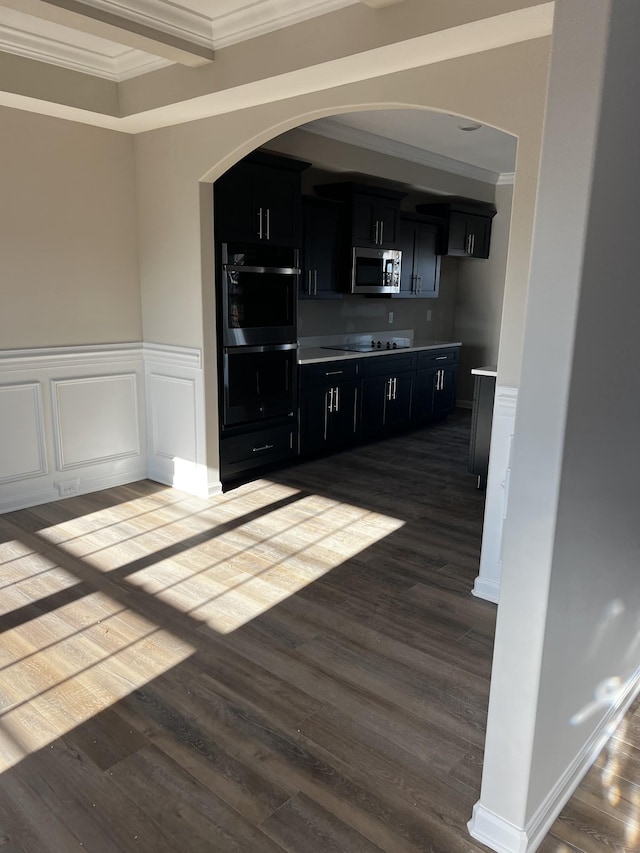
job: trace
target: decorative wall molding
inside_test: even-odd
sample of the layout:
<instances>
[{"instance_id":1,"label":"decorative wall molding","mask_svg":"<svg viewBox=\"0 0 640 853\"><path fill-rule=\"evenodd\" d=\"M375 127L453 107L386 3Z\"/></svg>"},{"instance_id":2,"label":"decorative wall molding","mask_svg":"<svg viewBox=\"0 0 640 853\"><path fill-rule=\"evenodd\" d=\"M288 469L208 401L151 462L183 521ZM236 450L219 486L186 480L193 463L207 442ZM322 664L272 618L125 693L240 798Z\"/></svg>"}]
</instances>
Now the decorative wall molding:
<instances>
[{"instance_id":1,"label":"decorative wall molding","mask_svg":"<svg viewBox=\"0 0 640 853\"><path fill-rule=\"evenodd\" d=\"M135 373L87 377L76 379L52 380L53 427L56 444L57 469L61 471L107 462L140 454L140 433L138 407L138 393Z\"/></svg>"},{"instance_id":2,"label":"decorative wall molding","mask_svg":"<svg viewBox=\"0 0 640 853\"><path fill-rule=\"evenodd\" d=\"M39 381L30 383L0 386L0 484L46 475L47 469L41 387Z\"/></svg>"},{"instance_id":3,"label":"decorative wall molding","mask_svg":"<svg viewBox=\"0 0 640 853\"><path fill-rule=\"evenodd\" d=\"M141 343L119 343L115 344L86 345L8 350L0 350L0 374L21 370L32 371L44 368L53 369L72 367L86 368L140 361L142 347Z\"/></svg>"},{"instance_id":4,"label":"decorative wall molding","mask_svg":"<svg viewBox=\"0 0 640 853\"><path fill-rule=\"evenodd\" d=\"M157 481L202 497L208 497L221 492L222 488L217 471L210 471L207 465L204 387L204 376L201 351L197 349L145 343L143 347L145 365L147 418L148 476Z\"/></svg>"},{"instance_id":5,"label":"decorative wall molding","mask_svg":"<svg viewBox=\"0 0 640 853\"><path fill-rule=\"evenodd\" d=\"M180 365L198 370L202 368L202 355L201 350L193 348L181 347L152 343L144 343L143 346L145 361L158 364L165 363L169 365Z\"/></svg>"},{"instance_id":6,"label":"decorative wall molding","mask_svg":"<svg viewBox=\"0 0 640 853\"><path fill-rule=\"evenodd\" d=\"M146 422L144 400L144 366L141 343L24 349L0 352L0 512L31 506L76 493L82 493L143 479L147 476L146 451Z\"/></svg>"},{"instance_id":7,"label":"decorative wall molding","mask_svg":"<svg viewBox=\"0 0 640 853\"><path fill-rule=\"evenodd\" d=\"M506 515L511 467L511 448L514 431L518 389L510 386L496 386L493 416L483 532L479 574L476 579L472 592L476 596L495 603L499 601L502 564L502 549L503 527Z\"/></svg>"},{"instance_id":8,"label":"decorative wall molding","mask_svg":"<svg viewBox=\"0 0 640 853\"><path fill-rule=\"evenodd\" d=\"M617 727L640 691L640 668L628 681L617 700L604 714L599 724L571 763L557 781L525 827L518 827L488 809L479 800L474 806L472 819L468 822L468 829L472 837L499 853L532 853L537 849L554 822Z\"/></svg>"}]
</instances>

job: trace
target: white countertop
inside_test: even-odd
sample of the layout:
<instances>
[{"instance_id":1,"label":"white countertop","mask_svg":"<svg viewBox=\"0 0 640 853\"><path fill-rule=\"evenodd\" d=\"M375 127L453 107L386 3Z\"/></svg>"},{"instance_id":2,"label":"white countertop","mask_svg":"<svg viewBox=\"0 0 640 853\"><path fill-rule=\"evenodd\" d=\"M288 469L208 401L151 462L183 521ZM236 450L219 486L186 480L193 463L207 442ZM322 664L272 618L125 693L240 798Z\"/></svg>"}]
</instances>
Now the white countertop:
<instances>
[{"instance_id":1,"label":"white countertop","mask_svg":"<svg viewBox=\"0 0 640 853\"><path fill-rule=\"evenodd\" d=\"M328 361L376 357L451 346L461 346L461 342L449 341L414 341L411 346L394 349L378 349L367 352L354 352L336 349L329 349L317 346L298 348L298 364L318 363Z\"/></svg>"},{"instance_id":2,"label":"white countertop","mask_svg":"<svg viewBox=\"0 0 640 853\"><path fill-rule=\"evenodd\" d=\"M497 368L494 366L485 366L471 369L471 373L475 375L479 375L495 377L497 376Z\"/></svg>"}]
</instances>

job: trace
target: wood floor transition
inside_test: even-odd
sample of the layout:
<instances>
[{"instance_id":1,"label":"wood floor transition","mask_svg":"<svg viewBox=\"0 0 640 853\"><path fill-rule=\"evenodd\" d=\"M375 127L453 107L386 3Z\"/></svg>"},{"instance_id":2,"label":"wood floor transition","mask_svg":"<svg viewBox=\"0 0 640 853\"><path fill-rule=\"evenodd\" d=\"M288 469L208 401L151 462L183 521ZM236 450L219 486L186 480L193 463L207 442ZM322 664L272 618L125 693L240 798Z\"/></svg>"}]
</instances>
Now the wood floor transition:
<instances>
[{"instance_id":1,"label":"wood floor transition","mask_svg":"<svg viewBox=\"0 0 640 853\"><path fill-rule=\"evenodd\" d=\"M147 481L0 516L0 847L8 853L170 853L283 853L475 853L485 849L470 838L465 827L479 794L496 607L469 595L478 564L484 498L467 469L469 415L459 414L436 427L295 466L207 501ZM640 719L634 707L539 849L545 853L640 851Z\"/></svg>"}]
</instances>

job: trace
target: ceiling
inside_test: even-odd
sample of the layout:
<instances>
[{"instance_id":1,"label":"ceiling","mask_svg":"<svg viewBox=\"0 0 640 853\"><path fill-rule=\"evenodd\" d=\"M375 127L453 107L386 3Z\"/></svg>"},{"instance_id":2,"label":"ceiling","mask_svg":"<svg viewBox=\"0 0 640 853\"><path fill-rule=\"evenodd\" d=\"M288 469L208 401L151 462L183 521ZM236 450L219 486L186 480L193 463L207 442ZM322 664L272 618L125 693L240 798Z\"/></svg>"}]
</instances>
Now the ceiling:
<instances>
[{"instance_id":1,"label":"ceiling","mask_svg":"<svg viewBox=\"0 0 640 853\"><path fill-rule=\"evenodd\" d=\"M167 0L0 0L0 51L33 59L115 81L125 80L178 61L193 65L211 60L215 50L342 8L359 3L375 7L392 4L398 0L180 0L179 4Z\"/></svg>"},{"instance_id":2,"label":"ceiling","mask_svg":"<svg viewBox=\"0 0 640 853\"><path fill-rule=\"evenodd\" d=\"M424 110L395 109L356 112L315 121L304 126L304 130L446 171L493 183L510 180L514 172L517 140L511 135L454 115Z\"/></svg>"},{"instance_id":3,"label":"ceiling","mask_svg":"<svg viewBox=\"0 0 640 853\"><path fill-rule=\"evenodd\" d=\"M309 47L309 67L288 73L272 50L252 89L224 57L229 46L242 50L249 41L295 25L319 26L312 19L331 14L350 15L350 22L376 19L382 34L396 33L369 46L378 49L380 74L463 54L465 38L474 40L478 51L549 33L552 3L532 4L532 0L513 0L524 8L494 18L485 29L457 27L454 45L443 52L438 34L402 32L401 3L421 9L428 20L429 9L411 0L149 0L0 0L0 83L0 104L11 106L134 133L265 102L277 91L271 81L274 73L288 96L328 86L332 73L341 82L365 78L358 64L367 49L363 42L352 58L342 53L338 38L332 61L322 63ZM472 132L460 130L465 119L441 113L403 109L360 112L323 119L304 126L310 131L494 184L514 171L516 142L511 136L482 125ZM205 79L205 88L196 88Z\"/></svg>"}]
</instances>

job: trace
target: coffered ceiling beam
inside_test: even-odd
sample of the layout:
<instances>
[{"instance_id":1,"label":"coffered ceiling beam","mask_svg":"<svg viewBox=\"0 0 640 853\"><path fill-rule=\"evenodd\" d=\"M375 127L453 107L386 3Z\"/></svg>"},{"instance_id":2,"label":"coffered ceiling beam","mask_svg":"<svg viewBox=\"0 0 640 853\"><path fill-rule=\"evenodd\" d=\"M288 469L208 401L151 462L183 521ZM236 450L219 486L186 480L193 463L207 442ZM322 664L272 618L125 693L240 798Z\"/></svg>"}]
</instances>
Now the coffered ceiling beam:
<instances>
[{"instance_id":1,"label":"coffered ceiling beam","mask_svg":"<svg viewBox=\"0 0 640 853\"><path fill-rule=\"evenodd\" d=\"M0 0L0 5L12 8L18 11L146 52L185 65L193 67L209 63L214 60L214 52L212 47L200 44L113 13L76 0Z\"/></svg>"},{"instance_id":2,"label":"coffered ceiling beam","mask_svg":"<svg viewBox=\"0 0 640 853\"><path fill-rule=\"evenodd\" d=\"M396 4L403 1L401 0L358 0L363 4L368 6L372 8L379 8Z\"/></svg>"}]
</instances>

